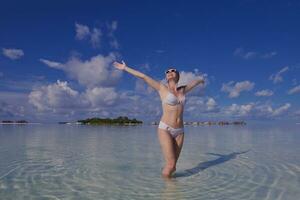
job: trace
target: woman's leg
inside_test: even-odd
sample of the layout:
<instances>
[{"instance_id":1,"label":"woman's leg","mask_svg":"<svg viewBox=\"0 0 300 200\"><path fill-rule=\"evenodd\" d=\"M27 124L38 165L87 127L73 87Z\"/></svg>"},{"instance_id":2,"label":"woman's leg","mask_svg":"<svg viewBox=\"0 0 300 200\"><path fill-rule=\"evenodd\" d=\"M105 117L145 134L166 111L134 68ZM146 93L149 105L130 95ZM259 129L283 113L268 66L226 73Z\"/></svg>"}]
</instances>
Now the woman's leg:
<instances>
[{"instance_id":1,"label":"woman's leg","mask_svg":"<svg viewBox=\"0 0 300 200\"><path fill-rule=\"evenodd\" d=\"M182 134L178 135L175 139L175 146L174 144L175 148L175 159L176 157L175 161L176 159L175 166L177 162L182 148L184 139L184 134Z\"/></svg>"},{"instance_id":2,"label":"woman's leg","mask_svg":"<svg viewBox=\"0 0 300 200\"><path fill-rule=\"evenodd\" d=\"M162 175L165 177L171 177L171 175L176 169L175 164L176 166L176 159L175 144L174 140L169 133L165 130L159 128L158 131L158 136L160 144L165 161L166 162L164 167L162 171Z\"/></svg>"}]
</instances>

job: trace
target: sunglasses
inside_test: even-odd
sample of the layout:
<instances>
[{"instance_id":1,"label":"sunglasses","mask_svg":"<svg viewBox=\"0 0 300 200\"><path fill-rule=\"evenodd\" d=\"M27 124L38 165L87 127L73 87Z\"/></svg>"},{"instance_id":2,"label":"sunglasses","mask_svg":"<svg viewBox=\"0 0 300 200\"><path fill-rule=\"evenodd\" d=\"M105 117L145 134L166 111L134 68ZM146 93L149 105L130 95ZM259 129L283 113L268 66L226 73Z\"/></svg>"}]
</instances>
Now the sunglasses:
<instances>
[{"instance_id":1,"label":"sunglasses","mask_svg":"<svg viewBox=\"0 0 300 200\"><path fill-rule=\"evenodd\" d=\"M176 69L172 69L168 70L164 73L167 74L171 72L176 72Z\"/></svg>"}]
</instances>

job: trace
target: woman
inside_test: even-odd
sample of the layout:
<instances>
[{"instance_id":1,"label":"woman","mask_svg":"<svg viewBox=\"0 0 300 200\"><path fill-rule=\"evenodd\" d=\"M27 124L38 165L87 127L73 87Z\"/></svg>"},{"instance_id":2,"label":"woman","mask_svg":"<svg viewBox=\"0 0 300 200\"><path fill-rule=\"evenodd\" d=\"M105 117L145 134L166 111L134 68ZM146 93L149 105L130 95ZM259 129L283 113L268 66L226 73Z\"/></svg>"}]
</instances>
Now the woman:
<instances>
[{"instance_id":1,"label":"woman","mask_svg":"<svg viewBox=\"0 0 300 200\"><path fill-rule=\"evenodd\" d=\"M180 77L179 73L176 69L172 68L168 69L165 73L167 85L163 84L140 72L129 67L122 61L122 63L114 62L113 64L117 69L126 71L131 74L137 77L142 79L159 93L162 102L163 114L160 121L158 128L158 136L162 151L165 161L165 165L162 171L162 176L167 178L171 177L172 173L176 171L176 164L180 154L182 148L184 137L183 113L185 101L185 94L190 91L196 86L201 83L204 84L204 80L202 79L192 81L188 85L180 87L176 87Z\"/></svg>"}]
</instances>

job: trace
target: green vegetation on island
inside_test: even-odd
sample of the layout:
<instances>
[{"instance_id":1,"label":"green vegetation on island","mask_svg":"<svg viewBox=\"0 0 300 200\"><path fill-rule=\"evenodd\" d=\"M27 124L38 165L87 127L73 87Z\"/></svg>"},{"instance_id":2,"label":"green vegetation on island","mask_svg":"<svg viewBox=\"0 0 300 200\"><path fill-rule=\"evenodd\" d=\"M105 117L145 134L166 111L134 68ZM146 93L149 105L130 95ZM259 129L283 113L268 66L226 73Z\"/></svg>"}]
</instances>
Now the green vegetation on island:
<instances>
[{"instance_id":1,"label":"green vegetation on island","mask_svg":"<svg viewBox=\"0 0 300 200\"><path fill-rule=\"evenodd\" d=\"M0 123L5 124L27 124L28 122L29 121L23 120L18 120L14 121L10 120L2 120L2 122Z\"/></svg>"},{"instance_id":2,"label":"green vegetation on island","mask_svg":"<svg viewBox=\"0 0 300 200\"><path fill-rule=\"evenodd\" d=\"M138 120L134 118L133 119L129 119L129 118L125 116L121 116L119 117L114 119L108 118L90 118L83 120L78 120L77 122L82 124L97 125L131 125L142 124L143 122Z\"/></svg>"}]
</instances>

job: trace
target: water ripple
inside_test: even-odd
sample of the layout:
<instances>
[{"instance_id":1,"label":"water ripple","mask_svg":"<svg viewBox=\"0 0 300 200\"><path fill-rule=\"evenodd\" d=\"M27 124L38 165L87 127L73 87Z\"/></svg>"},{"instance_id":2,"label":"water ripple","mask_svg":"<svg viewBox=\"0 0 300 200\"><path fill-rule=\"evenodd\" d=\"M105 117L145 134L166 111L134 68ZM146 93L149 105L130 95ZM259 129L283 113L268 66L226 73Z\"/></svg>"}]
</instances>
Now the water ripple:
<instances>
[{"instance_id":1,"label":"water ripple","mask_svg":"<svg viewBox=\"0 0 300 200\"><path fill-rule=\"evenodd\" d=\"M287 162L286 156L273 155L270 151L262 151L263 146L247 145L252 147L249 151L228 151L228 146L218 150L202 143L204 149L208 149L212 151L195 151L190 149L196 145L195 140L205 140L205 136L195 136L191 146L186 146L179 161L178 170L172 179L168 180L162 179L160 175L160 168L163 163L158 144L153 142L149 144L137 134L128 135L122 133L115 138L107 135L100 135L92 129L88 138L82 137L82 132L69 136L66 131L66 138L59 140L51 134L36 134L27 136L18 148L12 148L13 144L7 145L0 143L0 197L4 199L167 199L228 199L279 200L294 199L300 196L298 189L300 185L300 168L296 161ZM135 141L130 145L138 145L134 148L126 143L134 139L141 143ZM156 141L154 137L147 135L152 141ZM101 142L110 140L109 144ZM187 139L186 144L190 144Z\"/></svg>"}]
</instances>

